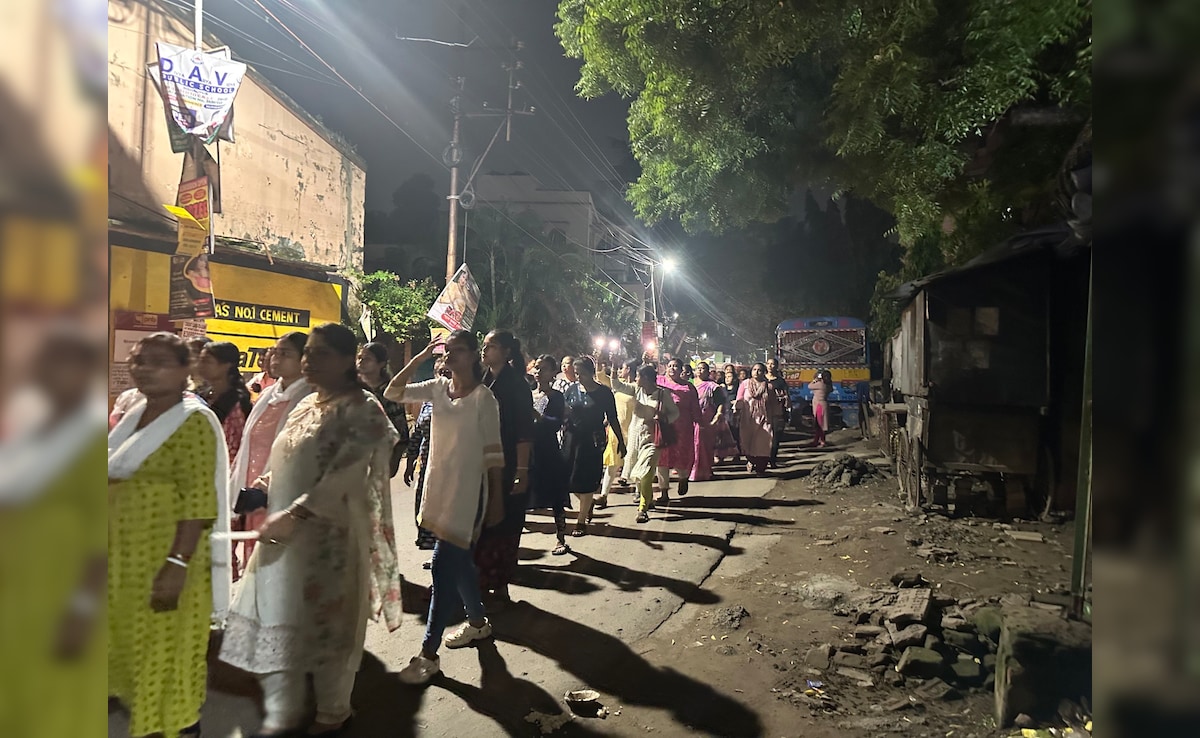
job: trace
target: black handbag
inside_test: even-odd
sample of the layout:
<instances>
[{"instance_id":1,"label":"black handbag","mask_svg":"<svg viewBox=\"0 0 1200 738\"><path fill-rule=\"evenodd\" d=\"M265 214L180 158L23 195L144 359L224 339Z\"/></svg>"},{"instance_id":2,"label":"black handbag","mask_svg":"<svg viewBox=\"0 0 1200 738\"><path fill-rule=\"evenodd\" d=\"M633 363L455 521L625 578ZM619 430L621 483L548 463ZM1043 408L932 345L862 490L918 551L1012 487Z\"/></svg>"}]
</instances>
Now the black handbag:
<instances>
[{"instance_id":1,"label":"black handbag","mask_svg":"<svg viewBox=\"0 0 1200 738\"><path fill-rule=\"evenodd\" d=\"M240 490L238 497L233 509L234 513L240 515L246 514L267 507L267 494L262 490L256 488L248 487Z\"/></svg>"}]
</instances>

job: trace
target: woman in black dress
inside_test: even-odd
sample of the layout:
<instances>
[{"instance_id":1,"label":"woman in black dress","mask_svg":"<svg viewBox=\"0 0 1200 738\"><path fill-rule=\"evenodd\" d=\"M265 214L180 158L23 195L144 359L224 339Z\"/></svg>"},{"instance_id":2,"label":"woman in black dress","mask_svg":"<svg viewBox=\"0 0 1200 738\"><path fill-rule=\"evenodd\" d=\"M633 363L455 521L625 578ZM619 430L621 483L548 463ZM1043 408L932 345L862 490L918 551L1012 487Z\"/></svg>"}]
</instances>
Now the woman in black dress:
<instances>
[{"instance_id":1,"label":"woman in black dress","mask_svg":"<svg viewBox=\"0 0 1200 738\"><path fill-rule=\"evenodd\" d=\"M565 541L565 508L570 507L567 479L567 469L560 445L558 435L562 428L565 412L565 402L563 394L552 386L558 369L558 362L553 356L543 355L536 360L534 370L536 385L532 392L535 423L529 509L551 509L554 514L557 543L551 555L564 555L570 550Z\"/></svg>"},{"instance_id":2,"label":"woman in black dress","mask_svg":"<svg viewBox=\"0 0 1200 738\"><path fill-rule=\"evenodd\" d=\"M492 331L486 336L482 346L482 362L487 369L484 382L492 391L499 405L500 431L505 461L502 477L502 492L504 504L504 522L485 529L475 547L475 559L486 604L501 607L510 600L508 588L517 570L519 546L527 508L534 423L531 392L524 378L525 361L522 354L520 341L507 331Z\"/></svg>"},{"instance_id":3,"label":"woman in black dress","mask_svg":"<svg viewBox=\"0 0 1200 738\"><path fill-rule=\"evenodd\" d=\"M567 410L562 443L563 454L569 470L569 490L579 495L581 504L573 537L584 536L592 511L594 494L600 489L604 470L603 455L607 440L605 420L613 431L617 441L619 454L624 457L626 450L612 391L595 381L595 365L589 357L575 359L573 366L578 379L577 383L568 388L565 398Z\"/></svg>"}]
</instances>

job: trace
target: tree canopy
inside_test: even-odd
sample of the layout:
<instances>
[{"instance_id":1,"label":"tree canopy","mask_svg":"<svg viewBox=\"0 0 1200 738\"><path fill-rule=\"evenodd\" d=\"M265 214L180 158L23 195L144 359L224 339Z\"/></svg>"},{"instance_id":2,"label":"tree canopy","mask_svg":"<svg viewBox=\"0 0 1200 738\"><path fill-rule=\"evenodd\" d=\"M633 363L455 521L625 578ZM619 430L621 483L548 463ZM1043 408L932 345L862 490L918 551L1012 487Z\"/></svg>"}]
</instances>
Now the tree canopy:
<instances>
[{"instance_id":1,"label":"tree canopy","mask_svg":"<svg viewBox=\"0 0 1200 738\"><path fill-rule=\"evenodd\" d=\"M632 99L628 119L632 150L643 171L627 193L640 217L650 222L677 217L690 232L720 231L758 221L774 221L787 212L792 191L806 186L833 192L853 191L895 216L897 232L905 246L943 230L947 221L1020 219L1029 202L1050 192L1054 174L1090 106L1091 0L562 0L556 30L567 55L584 60L577 91L586 98L613 92ZM986 177L969 170L982 159ZM1007 126L1001 137L993 136L998 120Z\"/></svg>"}]
</instances>

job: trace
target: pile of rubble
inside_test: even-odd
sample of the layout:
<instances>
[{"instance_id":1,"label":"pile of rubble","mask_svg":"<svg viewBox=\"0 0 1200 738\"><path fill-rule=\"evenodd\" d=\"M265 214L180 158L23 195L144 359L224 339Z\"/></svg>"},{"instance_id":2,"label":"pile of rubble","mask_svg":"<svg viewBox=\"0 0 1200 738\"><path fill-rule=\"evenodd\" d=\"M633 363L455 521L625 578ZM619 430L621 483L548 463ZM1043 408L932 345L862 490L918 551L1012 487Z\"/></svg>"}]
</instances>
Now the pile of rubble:
<instances>
[{"instance_id":1,"label":"pile of rubble","mask_svg":"<svg viewBox=\"0 0 1200 738\"><path fill-rule=\"evenodd\" d=\"M1063 617L1065 598L1058 594L1040 595L1045 601L1014 594L984 599L942 596L915 570L896 572L891 581L895 588L868 590L838 602L831 611L854 620L845 643L819 645L808 650L803 658L809 674L846 679L856 687L904 690L903 695L889 701L885 694L867 698L870 692L858 694L877 703L871 709L882 712L922 709L929 704L960 699L969 691L997 691L996 707L1005 715L1000 723L1033 724L1028 714L1045 712L1041 700L1061 686L1062 677L1047 663L1090 658L1090 647ZM814 712L834 712L839 710L823 682L806 681L807 689L791 690L797 698L803 695ZM1006 682L1004 690L995 690L997 659L1010 665L1009 679L1032 667L1042 674L1016 687ZM1062 674L1091 674L1080 663L1066 665ZM1073 690L1083 694L1083 683L1065 686L1069 695ZM1061 644L1048 649L1048 640ZM1002 646L1002 628L1008 633ZM1032 651L1021 643L1033 643Z\"/></svg>"},{"instance_id":2,"label":"pile of rubble","mask_svg":"<svg viewBox=\"0 0 1200 738\"><path fill-rule=\"evenodd\" d=\"M889 476L887 472L876 467L872 464L849 453L842 453L832 458L817 463L809 474L809 485L818 484L834 489L842 489L876 479L882 479Z\"/></svg>"},{"instance_id":3,"label":"pile of rubble","mask_svg":"<svg viewBox=\"0 0 1200 738\"><path fill-rule=\"evenodd\" d=\"M913 707L922 699L929 701L957 699L968 689L992 689L1001 625L1000 609L967 597L961 600L936 594L918 572L904 571L896 574L891 581L898 588L846 614L854 619L853 640L842 644L824 644L809 650L804 659L809 666L846 677L861 687L874 687L881 683L897 688L908 686L909 680L921 680L914 696L897 700L884 708L898 710Z\"/></svg>"}]
</instances>

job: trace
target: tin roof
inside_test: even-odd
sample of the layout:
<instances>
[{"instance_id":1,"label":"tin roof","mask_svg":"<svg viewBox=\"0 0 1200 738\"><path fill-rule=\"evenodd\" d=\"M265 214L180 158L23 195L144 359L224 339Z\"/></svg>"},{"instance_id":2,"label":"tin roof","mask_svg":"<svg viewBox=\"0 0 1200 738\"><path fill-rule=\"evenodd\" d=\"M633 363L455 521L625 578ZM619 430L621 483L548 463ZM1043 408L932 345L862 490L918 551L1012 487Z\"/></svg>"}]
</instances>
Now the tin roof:
<instances>
[{"instance_id":1,"label":"tin roof","mask_svg":"<svg viewBox=\"0 0 1200 738\"><path fill-rule=\"evenodd\" d=\"M1063 222L1023 232L961 265L942 270L901 285L890 295L891 299L906 303L912 299L922 290L932 284L961 276L1015 260L1049 252L1057 258L1065 258L1088 246L1078 240L1067 223Z\"/></svg>"}]
</instances>

